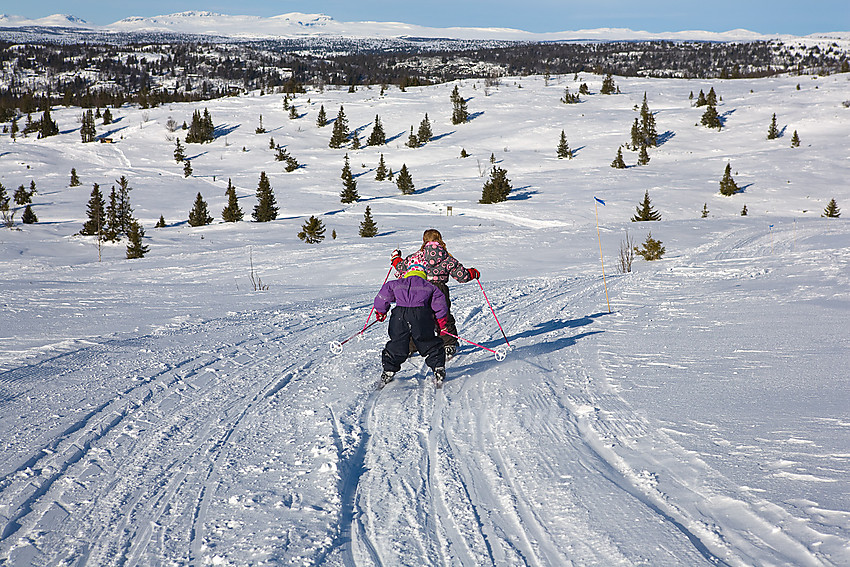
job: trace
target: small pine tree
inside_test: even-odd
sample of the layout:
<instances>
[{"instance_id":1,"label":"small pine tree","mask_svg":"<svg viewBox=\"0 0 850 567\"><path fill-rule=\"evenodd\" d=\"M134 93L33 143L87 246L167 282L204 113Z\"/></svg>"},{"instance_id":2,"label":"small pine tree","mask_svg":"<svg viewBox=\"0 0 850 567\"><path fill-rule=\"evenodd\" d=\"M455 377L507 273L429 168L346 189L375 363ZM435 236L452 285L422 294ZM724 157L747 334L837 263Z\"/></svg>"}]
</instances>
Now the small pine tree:
<instances>
[{"instance_id":1,"label":"small pine tree","mask_svg":"<svg viewBox=\"0 0 850 567\"><path fill-rule=\"evenodd\" d=\"M653 147L657 146L657 133L655 119L653 114L650 110L648 105L646 92L645 92L640 115L640 136L642 144Z\"/></svg>"},{"instance_id":2,"label":"small pine tree","mask_svg":"<svg viewBox=\"0 0 850 567\"><path fill-rule=\"evenodd\" d=\"M647 189L643 201L636 208L636 214L631 219L632 222L650 221L661 221L661 215L653 209Z\"/></svg>"},{"instance_id":3,"label":"small pine tree","mask_svg":"<svg viewBox=\"0 0 850 567\"><path fill-rule=\"evenodd\" d=\"M666 250L661 241L653 239L650 232L640 249L636 247L634 249L636 253L644 257L645 260L650 261L661 259Z\"/></svg>"},{"instance_id":4,"label":"small pine tree","mask_svg":"<svg viewBox=\"0 0 850 567\"><path fill-rule=\"evenodd\" d=\"M292 105L289 109L289 119L294 120L298 118L299 117L296 106Z\"/></svg>"},{"instance_id":5,"label":"small pine tree","mask_svg":"<svg viewBox=\"0 0 850 567\"><path fill-rule=\"evenodd\" d=\"M100 235L105 225L105 204L103 196L97 183L95 183L87 206L87 215L88 219L84 224L80 232L81 235Z\"/></svg>"},{"instance_id":6,"label":"small pine tree","mask_svg":"<svg viewBox=\"0 0 850 567\"><path fill-rule=\"evenodd\" d=\"M260 177L256 194L258 202L254 209L252 216L256 222L268 222L276 219L278 210L274 193L265 171L261 171Z\"/></svg>"},{"instance_id":7,"label":"small pine tree","mask_svg":"<svg viewBox=\"0 0 850 567\"><path fill-rule=\"evenodd\" d=\"M173 156L176 162L182 162L186 159L184 147L181 144L179 137L177 137L174 151Z\"/></svg>"},{"instance_id":8,"label":"small pine tree","mask_svg":"<svg viewBox=\"0 0 850 567\"><path fill-rule=\"evenodd\" d=\"M189 159L185 159L184 162L184 169L183 167L184 178L187 178L193 174L193 169L191 165L191 161Z\"/></svg>"},{"instance_id":9,"label":"small pine tree","mask_svg":"<svg viewBox=\"0 0 850 567\"><path fill-rule=\"evenodd\" d=\"M32 209L32 204L27 204L25 208L24 212L21 218L22 224L33 224L38 222L38 218Z\"/></svg>"},{"instance_id":10,"label":"small pine tree","mask_svg":"<svg viewBox=\"0 0 850 567\"><path fill-rule=\"evenodd\" d=\"M616 93L616 88L614 80L612 74L608 73L603 80L602 86L599 93L609 95Z\"/></svg>"},{"instance_id":11,"label":"small pine tree","mask_svg":"<svg viewBox=\"0 0 850 567\"><path fill-rule=\"evenodd\" d=\"M58 125L51 119L49 105L47 105L45 109L39 125L39 132L38 137L43 138L58 135L59 131Z\"/></svg>"},{"instance_id":12,"label":"small pine tree","mask_svg":"<svg viewBox=\"0 0 850 567\"><path fill-rule=\"evenodd\" d=\"M399 172L396 184L401 193L405 195L409 195L415 193L415 187L413 181L406 164L404 164Z\"/></svg>"},{"instance_id":13,"label":"small pine tree","mask_svg":"<svg viewBox=\"0 0 850 567\"><path fill-rule=\"evenodd\" d=\"M270 137L269 144L269 149L274 150L276 147L276 145L273 137ZM283 160L278 160L281 161Z\"/></svg>"},{"instance_id":14,"label":"small pine tree","mask_svg":"<svg viewBox=\"0 0 850 567\"><path fill-rule=\"evenodd\" d=\"M748 216L748 209L745 203L740 214L742 216Z\"/></svg>"},{"instance_id":15,"label":"small pine tree","mask_svg":"<svg viewBox=\"0 0 850 567\"><path fill-rule=\"evenodd\" d=\"M768 140L772 140L778 138L780 134L779 130L777 126L776 118L776 114L773 113L770 125L768 130L767 137Z\"/></svg>"},{"instance_id":16,"label":"small pine tree","mask_svg":"<svg viewBox=\"0 0 850 567\"><path fill-rule=\"evenodd\" d=\"M351 140L352 148L353 150L357 150L361 149L361 143L359 137L358 131L356 128L351 134Z\"/></svg>"},{"instance_id":17,"label":"small pine tree","mask_svg":"<svg viewBox=\"0 0 850 567\"><path fill-rule=\"evenodd\" d=\"M722 129L722 122L718 113L714 105L708 105L706 109L701 118L700 123L708 128L715 128L719 130Z\"/></svg>"},{"instance_id":18,"label":"small pine tree","mask_svg":"<svg viewBox=\"0 0 850 567\"><path fill-rule=\"evenodd\" d=\"M329 143L329 147L334 148L340 148L347 143L348 138L350 134L349 132L347 119L345 115L343 106L341 105L336 119L333 125L332 135Z\"/></svg>"},{"instance_id":19,"label":"small pine tree","mask_svg":"<svg viewBox=\"0 0 850 567\"><path fill-rule=\"evenodd\" d=\"M228 186L225 193L228 200L227 205L222 211L222 219L226 222L237 222L243 220L243 212L240 207L236 196L235 188L232 184L231 179L228 179Z\"/></svg>"},{"instance_id":20,"label":"small pine tree","mask_svg":"<svg viewBox=\"0 0 850 567\"><path fill-rule=\"evenodd\" d=\"M114 241L118 239L122 233L121 224L119 218L119 197L113 184L109 197L108 204L106 208L106 223L102 230L102 238L106 241Z\"/></svg>"},{"instance_id":21,"label":"small pine tree","mask_svg":"<svg viewBox=\"0 0 850 567\"><path fill-rule=\"evenodd\" d=\"M376 172L375 180L379 181L383 181L387 179L388 173L383 154L380 154L379 162L377 167Z\"/></svg>"},{"instance_id":22,"label":"small pine tree","mask_svg":"<svg viewBox=\"0 0 850 567\"><path fill-rule=\"evenodd\" d=\"M465 158L469 157L469 155L466 151L465 148L462 148L460 155L461 158Z\"/></svg>"},{"instance_id":23,"label":"small pine tree","mask_svg":"<svg viewBox=\"0 0 850 567\"><path fill-rule=\"evenodd\" d=\"M484 185L482 189L482 196L478 203L487 204L496 203L506 201L512 189L510 181L507 177L507 172L504 168L499 168L494 165L491 171L490 177Z\"/></svg>"},{"instance_id":24,"label":"small pine tree","mask_svg":"<svg viewBox=\"0 0 850 567\"><path fill-rule=\"evenodd\" d=\"M460 94L456 84L450 96L453 107L452 116L452 124L457 125L466 122L468 119L468 114L466 102Z\"/></svg>"},{"instance_id":25,"label":"small pine tree","mask_svg":"<svg viewBox=\"0 0 850 567\"><path fill-rule=\"evenodd\" d=\"M732 176L731 171L731 164L727 164L722 178L720 182L720 193L725 196L730 196L740 191Z\"/></svg>"},{"instance_id":26,"label":"small pine tree","mask_svg":"<svg viewBox=\"0 0 850 567\"><path fill-rule=\"evenodd\" d=\"M622 148L618 148L617 156L615 158L611 164L611 168L624 169L627 167L623 159Z\"/></svg>"},{"instance_id":27,"label":"small pine tree","mask_svg":"<svg viewBox=\"0 0 850 567\"><path fill-rule=\"evenodd\" d=\"M302 231L298 233L298 238L306 243L311 244L320 243L325 238L324 234L325 228L321 220L314 216L311 216L302 226Z\"/></svg>"},{"instance_id":28,"label":"small pine tree","mask_svg":"<svg viewBox=\"0 0 850 567\"><path fill-rule=\"evenodd\" d=\"M701 214L701 218L707 218L709 215L709 211L707 207L707 203L704 203L704 206Z\"/></svg>"},{"instance_id":29,"label":"small pine tree","mask_svg":"<svg viewBox=\"0 0 850 567\"><path fill-rule=\"evenodd\" d=\"M640 148L640 152L638 157L637 164L642 166L644 165L648 165L650 158L647 151L647 146L643 143Z\"/></svg>"},{"instance_id":30,"label":"small pine tree","mask_svg":"<svg viewBox=\"0 0 850 567\"><path fill-rule=\"evenodd\" d=\"M708 104L706 98L705 94L702 89L700 91L695 104L695 107L699 107L704 106Z\"/></svg>"},{"instance_id":31,"label":"small pine tree","mask_svg":"<svg viewBox=\"0 0 850 567\"><path fill-rule=\"evenodd\" d=\"M356 181L353 177L350 166L348 154L346 154L342 170L341 177L343 181L343 189L340 194L341 202L345 204L355 202L360 199L357 190L357 185Z\"/></svg>"},{"instance_id":32,"label":"small pine tree","mask_svg":"<svg viewBox=\"0 0 850 567\"><path fill-rule=\"evenodd\" d=\"M93 113L91 109L89 109L82 115L82 124L80 132L82 141L84 143L94 142L96 135L96 130Z\"/></svg>"},{"instance_id":33,"label":"small pine tree","mask_svg":"<svg viewBox=\"0 0 850 567\"><path fill-rule=\"evenodd\" d=\"M259 124L257 128L255 129L255 133L260 134L265 133L266 131L263 124L263 117L261 113L259 116Z\"/></svg>"},{"instance_id":34,"label":"small pine tree","mask_svg":"<svg viewBox=\"0 0 850 567\"><path fill-rule=\"evenodd\" d=\"M108 125L112 123L113 119L112 113L111 112L109 108L105 108L102 118L102 122L104 125Z\"/></svg>"},{"instance_id":35,"label":"small pine tree","mask_svg":"<svg viewBox=\"0 0 850 567\"><path fill-rule=\"evenodd\" d=\"M78 176L75 168L71 169L69 186L72 187L80 186L81 182Z\"/></svg>"},{"instance_id":36,"label":"small pine tree","mask_svg":"<svg viewBox=\"0 0 850 567\"><path fill-rule=\"evenodd\" d=\"M317 125L319 128L323 127L327 125L327 118L325 110L323 105L321 105L317 117Z\"/></svg>"},{"instance_id":37,"label":"small pine tree","mask_svg":"<svg viewBox=\"0 0 850 567\"><path fill-rule=\"evenodd\" d=\"M420 144L418 139L413 130L413 126L411 126L408 140L406 144L408 148L417 148Z\"/></svg>"},{"instance_id":38,"label":"small pine tree","mask_svg":"<svg viewBox=\"0 0 850 567\"><path fill-rule=\"evenodd\" d=\"M161 215L160 218L156 224L154 228L163 228L167 226L163 215Z\"/></svg>"},{"instance_id":39,"label":"small pine tree","mask_svg":"<svg viewBox=\"0 0 850 567\"><path fill-rule=\"evenodd\" d=\"M578 94L571 94L568 85L565 89L564 96L559 100L565 104L575 104L580 102L580 98Z\"/></svg>"},{"instance_id":40,"label":"small pine tree","mask_svg":"<svg viewBox=\"0 0 850 567\"><path fill-rule=\"evenodd\" d=\"M717 106L718 98L715 91L713 87L711 87L709 92L705 99L706 104L710 106Z\"/></svg>"},{"instance_id":41,"label":"small pine tree","mask_svg":"<svg viewBox=\"0 0 850 567\"><path fill-rule=\"evenodd\" d=\"M138 259L143 258L145 254L149 251L149 247L143 244L143 239L145 235L142 225L134 219L129 228L128 235L128 242L126 252L127 259Z\"/></svg>"},{"instance_id":42,"label":"small pine tree","mask_svg":"<svg viewBox=\"0 0 850 567\"><path fill-rule=\"evenodd\" d=\"M792 136L791 141L791 146L792 148L796 148L800 146L800 139L796 130L795 130Z\"/></svg>"},{"instance_id":43,"label":"small pine tree","mask_svg":"<svg viewBox=\"0 0 850 567\"><path fill-rule=\"evenodd\" d=\"M203 198L200 192L198 192L192 209L189 214L188 220L188 224L193 227L203 226L209 224L213 221L213 217L209 216L207 203Z\"/></svg>"},{"instance_id":44,"label":"small pine tree","mask_svg":"<svg viewBox=\"0 0 850 567\"><path fill-rule=\"evenodd\" d=\"M836 200L832 198L824 210L824 213L820 216L828 218L840 218L840 210L838 207Z\"/></svg>"},{"instance_id":45,"label":"small pine tree","mask_svg":"<svg viewBox=\"0 0 850 567\"><path fill-rule=\"evenodd\" d=\"M573 156L572 150L568 146L564 130L563 129L560 135L559 143L557 149L557 157L560 159L567 158L572 160Z\"/></svg>"},{"instance_id":46,"label":"small pine tree","mask_svg":"<svg viewBox=\"0 0 850 567\"><path fill-rule=\"evenodd\" d=\"M367 205L364 215L364 219L360 225L359 235L362 237L375 237L378 233L378 228L372 216L370 207Z\"/></svg>"},{"instance_id":47,"label":"small pine tree","mask_svg":"<svg viewBox=\"0 0 850 567\"><path fill-rule=\"evenodd\" d=\"M632 150L636 150L640 147L642 143L642 139L640 127L638 118L635 118L630 133L630 147Z\"/></svg>"},{"instance_id":48,"label":"small pine tree","mask_svg":"<svg viewBox=\"0 0 850 567\"><path fill-rule=\"evenodd\" d=\"M31 203L34 192L28 191L22 183L16 190L13 196L15 203L20 206L26 205Z\"/></svg>"},{"instance_id":49,"label":"small pine tree","mask_svg":"<svg viewBox=\"0 0 850 567\"><path fill-rule=\"evenodd\" d=\"M380 120L380 117L376 114L374 125L372 132L369 137L367 141L367 145L372 146L382 145L386 143L386 138L384 130Z\"/></svg>"}]
</instances>

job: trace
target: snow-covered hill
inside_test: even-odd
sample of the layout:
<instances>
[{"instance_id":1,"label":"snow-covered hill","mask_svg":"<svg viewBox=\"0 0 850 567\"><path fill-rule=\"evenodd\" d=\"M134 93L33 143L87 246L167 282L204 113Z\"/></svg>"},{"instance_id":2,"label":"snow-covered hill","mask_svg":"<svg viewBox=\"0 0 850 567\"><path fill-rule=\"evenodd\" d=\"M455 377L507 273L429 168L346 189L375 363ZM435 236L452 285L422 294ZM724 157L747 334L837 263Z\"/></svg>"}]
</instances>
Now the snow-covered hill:
<instances>
[{"instance_id":1,"label":"snow-covered hill","mask_svg":"<svg viewBox=\"0 0 850 567\"><path fill-rule=\"evenodd\" d=\"M0 229L0 563L11 565L284 565L850 565L850 443L848 311L850 307L850 225L820 216L830 198L846 211L850 202L846 176L850 142L847 75L708 82L614 77L621 95L599 95L602 76L581 75L457 82L473 119L451 125L450 84L408 89L312 90L295 98L298 118L290 119L279 95L256 93L201 103L114 109L115 123L96 129L115 143L80 143L79 108L53 108L61 135L42 139L0 136L0 180L10 193L34 179L36 224ZM411 359L389 387L375 392L386 328L378 324L334 356L327 346L362 329L395 247L411 253L427 227L440 229L453 255L482 272L481 283L450 284L461 336L492 349L506 344L482 291L486 293L512 347L502 363L486 350L464 343L441 393L434 392L420 358ZM93 182L108 190L122 174L130 180L133 213L144 223L150 252L141 260L124 259L125 243L98 245L80 231ZM273 223L219 223L229 179L249 220L260 171L267 171L281 210ZM625 143L645 93L662 141L644 167L625 149L626 170L609 167L620 145ZM379 114L389 142L360 150L328 148L330 128L315 125L322 105L332 120L341 106L364 142ZM168 119L181 123L206 107L217 127L214 143L186 146L195 174L185 179ZM617 272L617 255L627 231L639 245L651 232L668 250L659 262L635 261L632 273ZM725 125L721 131L704 129L688 95L715 87ZM507 203L478 204L492 157L513 183ZM403 197L393 183L373 180L380 154L395 172L407 164L418 192ZM360 202L340 204L340 172L347 152L357 179ZM327 238L319 245L303 244L296 235L311 214L324 221ZM435 138L420 149L406 148L407 134L428 112ZM216 222L194 229L185 222L199 192ZM646 190L662 221L629 222ZM270 137L304 166L288 174L274 158ZM719 181L728 162L742 193L720 196ZM380 228L376 239L357 236L367 205ZM585 81L593 94L573 106L558 101ZM570 161L554 156L561 129L576 157ZM782 136L765 139L774 112ZM253 291L250 267L269 289ZM70 169L75 168L83 185L69 188ZM162 214L168 226L152 228Z\"/></svg>"},{"instance_id":2,"label":"snow-covered hill","mask_svg":"<svg viewBox=\"0 0 850 567\"><path fill-rule=\"evenodd\" d=\"M288 13L270 17L222 14L208 11L189 11L150 17L135 16L126 18L105 26L94 26L72 16L58 14L33 20L15 16L0 15L0 27L70 27L85 28L101 32L128 33L162 33L204 35L238 38L294 38L317 37L374 38L416 37L423 38L447 38L473 40L547 41L680 40L711 41L750 41L792 37L776 35L766 35L742 29L735 29L724 32L694 30L657 33L619 28L604 28L542 33L536 33L507 28L480 28L466 27L436 28L397 22L341 22L323 14Z\"/></svg>"}]
</instances>

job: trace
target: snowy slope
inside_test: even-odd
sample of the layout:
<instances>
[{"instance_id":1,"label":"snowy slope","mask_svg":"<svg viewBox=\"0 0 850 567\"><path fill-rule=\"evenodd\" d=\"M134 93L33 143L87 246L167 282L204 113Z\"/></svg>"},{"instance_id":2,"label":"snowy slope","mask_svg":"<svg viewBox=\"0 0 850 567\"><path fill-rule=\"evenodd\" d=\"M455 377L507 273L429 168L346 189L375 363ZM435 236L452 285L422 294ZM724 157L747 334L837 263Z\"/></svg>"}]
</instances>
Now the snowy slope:
<instances>
[{"instance_id":1,"label":"snowy slope","mask_svg":"<svg viewBox=\"0 0 850 567\"><path fill-rule=\"evenodd\" d=\"M850 434L847 312L850 305L850 231L845 220L819 217L830 197L847 209L850 130L846 75L707 82L616 78L621 95L585 97L581 105L561 105L562 89L586 82L598 93L601 76L505 79L500 86L461 81L473 120L451 126L448 84L408 90L311 91L295 99L301 118L289 120L279 95L251 96L149 109L117 108L115 125L97 128L115 144L81 144L76 109L53 109L62 135L45 139L0 137L0 180L9 191L35 178L38 224L0 230L0 306L0 562L12 565L284 564L395 565L850 565ZM452 284L455 315L462 335L491 349L506 344L481 292L485 290L513 348L503 362L466 343L450 365L444 391L434 392L420 358L410 360L392 385L375 392L385 328L376 326L335 356L327 347L362 328L395 246L410 254L431 225L441 230L453 255L482 271L482 283ZM92 182L107 190L121 174L129 177L134 211L145 226L151 251L143 260L125 260L123 242L98 249L89 237L79 237ZM645 91L663 141L646 167L633 166L637 154L625 150L626 171L608 166L630 128ZM249 219L260 170L268 172L281 210L274 223L218 223L229 177ZM185 119L207 106L218 129L215 143L186 147L196 174L184 179L165 121ZM378 113L391 142L381 148L328 149L331 128L314 124L320 104L333 119L340 105L364 141ZM668 249L661 262L636 261L629 275L615 270L618 247L627 229L638 243L651 231ZM713 86L722 97L723 131L704 130L687 95ZM497 205L478 205L491 153L513 182L511 200ZM394 171L408 165L418 192L404 198L392 184L372 180L380 152ZM308 215L318 215L338 237L310 247L295 236ZM339 174L347 151L357 178L360 202L342 206ZM428 112L436 138L421 149L404 147L408 132ZM646 189L664 220L640 225L628 221ZM200 191L217 223L192 229L185 220ZM305 166L287 174L268 147L271 136ZM729 162L743 194L719 196L718 181ZM375 240L356 236L368 204L381 231ZM601 277L593 195L607 201L598 211L607 279ZM572 161L554 158L561 129L577 155ZM785 133L777 141L764 139L773 112ZM249 257L268 291L251 290ZM67 187L74 166L84 185ZM254 133L261 113L267 134ZM803 146L789 147L795 129ZM152 228L162 214L169 227Z\"/></svg>"}]
</instances>

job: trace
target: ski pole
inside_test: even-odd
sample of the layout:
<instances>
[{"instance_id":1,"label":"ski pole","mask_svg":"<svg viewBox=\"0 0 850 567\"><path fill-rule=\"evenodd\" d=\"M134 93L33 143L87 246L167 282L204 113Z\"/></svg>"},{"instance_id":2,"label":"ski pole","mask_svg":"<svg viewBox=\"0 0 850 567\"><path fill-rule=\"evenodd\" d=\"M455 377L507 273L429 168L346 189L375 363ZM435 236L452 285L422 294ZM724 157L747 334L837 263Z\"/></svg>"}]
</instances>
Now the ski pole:
<instances>
[{"instance_id":1,"label":"ski pole","mask_svg":"<svg viewBox=\"0 0 850 567\"><path fill-rule=\"evenodd\" d=\"M482 284L481 285L480 279L476 279L487 303L490 308L493 315L506 342L509 347L511 346L503 329L487 296Z\"/></svg>"},{"instance_id":2,"label":"ski pole","mask_svg":"<svg viewBox=\"0 0 850 567\"><path fill-rule=\"evenodd\" d=\"M367 330L366 329L372 314L374 311L374 303L371 309L366 321L364 325L363 331ZM383 286L387 282L391 272L395 266L391 266L386 276L382 285Z\"/></svg>"},{"instance_id":3,"label":"ski pole","mask_svg":"<svg viewBox=\"0 0 850 567\"><path fill-rule=\"evenodd\" d=\"M462 340L472 345L494 353L495 357L497 361L503 361L506 357L506 353L504 350L495 350L479 344L459 336L453 334L445 330L442 330L441 333L451 336L457 339ZM504 347L499 347L501 349Z\"/></svg>"},{"instance_id":4,"label":"ski pole","mask_svg":"<svg viewBox=\"0 0 850 567\"><path fill-rule=\"evenodd\" d=\"M342 341L331 341L329 346L331 351L335 354L340 354L342 351L342 346L354 338L363 334L364 332L375 324L379 322L377 319L371 322L361 330L346 339Z\"/></svg>"}]
</instances>

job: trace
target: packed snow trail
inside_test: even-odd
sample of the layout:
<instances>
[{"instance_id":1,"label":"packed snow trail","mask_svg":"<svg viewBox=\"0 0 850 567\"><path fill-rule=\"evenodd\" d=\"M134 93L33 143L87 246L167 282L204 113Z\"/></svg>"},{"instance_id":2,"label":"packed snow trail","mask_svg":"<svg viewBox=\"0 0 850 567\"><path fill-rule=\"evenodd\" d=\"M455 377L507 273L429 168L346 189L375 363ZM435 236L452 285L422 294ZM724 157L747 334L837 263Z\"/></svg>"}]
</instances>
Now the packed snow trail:
<instances>
[{"instance_id":1,"label":"packed snow trail","mask_svg":"<svg viewBox=\"0 0 850 567\"><path fill-rule=\"evenodd\" d=\"M110 340L0 374L3 420L4 460L0 465L0 561L10 565L288 564L375 565L743 565L768 556L777 563L826 564L784 534L738 540L718 528L714 493L703 493L701 483L688 484L681 466L664 460L685 454L671 439L656 432L601 377L598 342L620 315L599 312L603 290L597 279L498 281L487 289L514 348L502 363L485 351L464 345L449 365L445 387L437 392L421 358L411 358L386 388L376 391L385 326L345 345L344 355L331 355L327 342L361 328L371 297L367 295L295 305L281 311L242 313L131 338ZM504 342L477 288L456 287L455 314L462 333L493 349ZM770 524L742 502L743 530ZM622 458L637 444L653 447L649 455Z\"/></svg>"}]
</instances>

